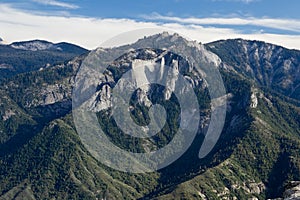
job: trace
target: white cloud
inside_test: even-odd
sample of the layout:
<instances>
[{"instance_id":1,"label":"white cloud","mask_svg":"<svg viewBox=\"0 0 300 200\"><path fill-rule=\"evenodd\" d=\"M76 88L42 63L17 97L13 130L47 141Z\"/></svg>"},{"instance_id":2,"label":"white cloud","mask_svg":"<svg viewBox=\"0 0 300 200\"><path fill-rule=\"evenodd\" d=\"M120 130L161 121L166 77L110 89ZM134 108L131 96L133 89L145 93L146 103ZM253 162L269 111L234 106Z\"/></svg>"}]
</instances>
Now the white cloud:
<instances>
[{"instance_id":1,"label":"white cloud","mask_svg":"<svg viewBox=\"0 0 300 200\"><path fill-rule=\"evenodd\" d=\"M32 1L40 4L47 5L56 6L69 9L75 9L79 8L79 6L72 4L67 3L58 1L56 0L32 0Z\"/></svg>"},{"instance_id":2,"label":"white cloud","mask_svg":"<svg viewBox=\"0 0 300 200\"><path fill-rule=\"evenodd\" d=\"M175 20L167 23L139 22L128 19L104 19L77 17L52 16L26 12L22 10L15 9L6 4L0 4L0 37L9 42L36 39L43 39L55 42L60 42L62 41L74 43L90 49L95 48L105 41L121 33L144 28L156 28L155 30L149 29L147 35L157 32L162 32L162 28L170 29L181 34L186 36L192 40L196 40L203 43L211 42L219 39L240 38L255 40L261 40L292 48L300 49L300 35L293 35L295 36L285 35L260 33L252 34L241 34L234 29L226 28L204 27L196 23L184 24L180 23ZM130 38L130 43L139 38L144 35L135 35ZM234 23L238 24L243 19L236 19ZM123 43L127 42L125 37Z\"/></svg>"},{"instance_id":3,"label":"white cloud","mask_svg":"<svg viewBox=\"0 0 300 200\"><path fill-rule=\"evenodd\" d=\"M153 14L149 16L142 16L146 19L151 20L158 20L168 22L174 22L184 24L210 25L251 25L264 27L290 31L299 32L300 34L300 20L290 19L283 19L261 18L256 18L252 17L244 18L236 18L238 17L232 18L196 18L192 17L188 18L182 18L176 17L164 16L157 14Z\"/></svg>"}]
</instances>

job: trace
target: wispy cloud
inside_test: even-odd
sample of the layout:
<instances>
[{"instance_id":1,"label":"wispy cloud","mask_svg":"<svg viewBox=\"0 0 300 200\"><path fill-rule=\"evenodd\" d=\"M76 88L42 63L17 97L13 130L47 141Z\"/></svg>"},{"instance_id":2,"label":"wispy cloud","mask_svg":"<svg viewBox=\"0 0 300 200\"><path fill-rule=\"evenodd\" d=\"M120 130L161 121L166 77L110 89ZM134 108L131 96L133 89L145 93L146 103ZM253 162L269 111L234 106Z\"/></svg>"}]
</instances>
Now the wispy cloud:
<instances>
[{"instance_id":1,"label":"wispy cloud","mask_svg":"<svg viewBox=\"0 0 300 200\"><path fill-rule=\"evenodd\" d=\"M247 34L242 34L234 28L224 28L210 26L205 28L201 23L180 23L175 20L162 23L155 20L147 20L150 22L144 22L127 19L103 19L83 17L66 16L55 16L39 14L13 8L9 5L0 3L0 27L1 33L0 37L9 42L24 40L39 39L43 39L58 42L64 41L74 43L90 49L95 48L105 41L121 33L138 29L147 28L156 28L156 32L160 32L164 29L172 30L192 40L196 40L203 43L211 42L216 40L234 38L240 38L254 40L261 40L272 43L281 45L290 48L300 49L300 34L292 35L270 34L262 32ZM138 35L129 42L133 42L144 35ZM239 19L235 19L235 23L240 24ZM210 23L214 22L214 18ZM230 24L234 23L231 20ZM151 31L151 34L156 33ZM124 41L124 43L130 41Z\"/></svg>"},{"instance_id":2,"label":"wispy cloud","mask_svg":"<svg viewBox=\"0 0 300 200\"><path fill-rule=\"evenodd\" d=\"M40 4L47 5L55 6L69 9L76 9L80 7L74 4L67 3L55 0L32 0L32 1Z\"/></svg>"},{"instance_id":3,"label":"wispy cloud","mask_svg":"<svg viewBox=\"0 0 300 200\"><path fill-rule=\"evenodd\" d=\"M249 3L256 2L260 0L212 0L213 1L217 2L218 1L218 2L222 1L231 2L236 2Z\"/></svg>"},{"instance_id":4,"label":"wispy cloud","mask_svg":"<svg viewBox=\"0 0 300 200\"><path fill-rule=\"evenodd\" d=\"M169 16L165 16L154 13L154 14L146 16L142 16L146 19L151 20L157 20L167 22L174 22L184 24L207 25L231 25L235 26L246 25L244 26L250 25L270 28L289 31L300 32L300 20L292 19L283 19L261 18L256 18L252 17L244 18L240 18L236 17L232 18L196 18L192 17L188 18L182 18Z\"/></svg>"}]
</instances>

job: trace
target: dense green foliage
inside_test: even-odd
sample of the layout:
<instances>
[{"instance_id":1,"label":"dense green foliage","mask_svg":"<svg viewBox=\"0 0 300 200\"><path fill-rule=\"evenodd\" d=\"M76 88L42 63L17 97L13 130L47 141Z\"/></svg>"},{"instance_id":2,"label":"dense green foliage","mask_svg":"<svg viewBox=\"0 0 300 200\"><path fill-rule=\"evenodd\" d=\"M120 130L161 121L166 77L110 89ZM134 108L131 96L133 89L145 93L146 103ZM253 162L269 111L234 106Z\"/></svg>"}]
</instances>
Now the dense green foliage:
<instances>
[{"instance_id":1,"label":"dense green foliage","mask_svg":"<svg viewBox=\"0 0 300 200\"><path fill-rule=\"evenodd\" d=\"M169 166L154 173L136 174L130 174L112 170L96 160L85 148L77 134L72 120L70 92L72 88L71 83L83 58L84 57L40 71L36 71L18 75L3 82L0 87L0 199L7 199L109 199L202 199L203 195L208 199L221 199L225 197L243 199L255 197L259 199L274 198L280 196L287 181L300 179L300 115L299 100L293 96L288 97L281 91L260 82L243 72L237 73L225 68L220 70L228 95L227 117L221 137L214 149L205 159L198 159L198 153L204 137L205 128L200 129L192 145L182 157ZM174 94L168 102L160 99L163 88L156 85L152 90L158 92L149 94L149 99L166 107L170 116L161 133L154 137L150 141L154 148L163 146L171 140L178 125L178 112L180 108ZM98 113L99 122L112 141L120 147L133 152L144 152L145 142L128 136L118 129L108 111ZM216 51L223 60L237 67L243 64L243 57L233 57L242 50L235 46L235 41L228 41ZM135 108L131 113L134 120L139 124L149 124L148 108L139 104L134 93L130 103ZM202 116L210 116L209 93L205 87L195 88ZM58 99L53 103L45 105L43 93L50 88L60 88L54 91L65 95L62 99ZM109 69L117 80L127 69L118 66L111 66ZM298 57L298 53L285 51L286 57ZM185 70L181 70L183 74L193 76ZM253 96L257 101L257 105L253 106Z\"/></svg>"}]
</instances>

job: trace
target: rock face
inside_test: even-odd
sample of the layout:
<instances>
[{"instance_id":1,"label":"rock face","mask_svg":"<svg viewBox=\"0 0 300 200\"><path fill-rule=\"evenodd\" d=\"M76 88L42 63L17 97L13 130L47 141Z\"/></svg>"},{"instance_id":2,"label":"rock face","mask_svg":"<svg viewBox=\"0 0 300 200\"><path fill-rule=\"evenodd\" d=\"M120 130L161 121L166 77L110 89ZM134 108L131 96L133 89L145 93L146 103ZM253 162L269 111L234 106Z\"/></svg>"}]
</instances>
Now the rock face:
<instances>
[{"instance_id":1,"label":"rock face","mask_svg":"<svg viewBox=\"0 0 300 200\"><path fill-rule=\"evenodd\" d=\"M299 200L300 198L300 181L293 181L289 182L285 187L285 190L283 194L283 197L282 198L270 199L268 200Z\"/></svg>"},{"instance_id":2,"label":"rock face","mask_svg":"<svg viewBox=\"0 0 300 200\"><path fill-rule=\"evenodd\" d=\"M290 182L286 187L286 189L284 193L284 200L299 200L300 198L300 181L292 181L294 182Z\"/></svg>"},{"instance_id":3,"label":"rock face","mask_svg":"<svg viewBox=\"0 0 300 200\"><path fill-rule=\"evenodd\" d=\"M13 116L17 114L12 110L8 110L6 111L5 112L5 113L2 117L3 121L4 121L8 120L11 116Z\"/></svg>"},{"instance_id":4,"label":"rock face","mask_svg":"<svg viewBox=\"0 0 300 200\"><path fill-rule=\"evenodd\" d=\"M29 97L27 102L25 106L28 107L45 106L53 104L67 100L71 98L71 87L66 86L68 85L59 84L55 84L53 85L49 85L44 88L40 88L43 89L39 91L40 95L38 95L33 99L32 99Z\"/></svg>"},{"instance_id":5,"label":"rock face","mask_svg":"<svg viewBox=\"0 0 300 200\"><path fill-rule=\"evenodd\" d=\"M151 48L145 49L139 49L140 46L146 46L153 43L153 41L159 41L159 44L168 43L170 40L177 44L176 48L180 52L185 48L190 47L199 49L200 55L205 61L212 63L216 66L219 66L221 62L220 58L214 54L206 50L204 46L196 43L197 42L189 42L176 34L171 35L164 33L142 39L131 45L132 49L137 48L137 50L133 50L121 56L111 65L108 68L101 79L96 81L96 78L90 78L93 82L90 81L82 83L83 91L87 89L92 85L97 85L97 91L88 104L90 105L90 110L97 112L107 109L111 106L110 100L113 87L118 83L121 90L129 84L120 77L132 69L132 73L129 78L134 83L133 87L141 86L137 93L139 102L150 107L151 105L150 101L147 96L153 92L147 85L154 80L158 82L163 81L165 86L164 95L165 100L169 100L175 89L179 74L182 74L185 80L194 88L205 88L207 83L203 80L204 72L195 70L193 63L189 63L186 59L180 56L166 50L155 49ZM107 50L99 49L96 51L111 51L111 55L121 50L117 49ZM182 88L182 92L186 90L186 88ZM91 74L85 74L91 77Z\"/></svg>"},{"instance_id":6,"label":"rock face","mask_svg":"<svg viewBox=\"0 0 300 200\"><path fill-rule=\"evenodd\" d=\"M99 82L99 90L94 98L91 103L91 110L95 111L97 112L107 108L111 105L110 100L112 90L112 86L114 86L118 83L120 88L125 88L128 83L122 79L113 75L114 74L113 70L119 70L128 71L132 69L131 79L134 87L141 86L137 92L138 98L138 102L148 106L152 105L149 100L147 96L152 93L149 86L151 79L155 79L157 82L162 81L163 78L168 77L165 83L164 83L166 87L164 91L164 96L165 100L169 100L171 98L171 94L175 91L175 84L178 78L179 72L179 65L182 71L184 71L183 67L186 67L186 63L179 58L170 54L166 55L166 52L156 52L156 50L147 49L149 50L139 50L135 52L131 52L130 54L136 54L133 56L125 55L117 61L116 65L111 67L108 72L105 76L105 80ZM197 79L193 80L189 76L185 76L187 80L195 82L193 85L195 87L203 87L201 80ZM191 73L195 74L199 77L201 75L196 73L198 72L190 70L192 71L185 71L185 73ZM165 66L165 59L168 59L168 63L166 65L170 67L164 71ZM153 77L153 74L157 74L162 77ZM146 60L140 59L142 56L146 57Z\"/></svg>"},{"instance_id":7,"label":"rock face","mask_svg":"<svg viewBox=\"0 0 300 200\"><path fill-rule=\"evenodd\" d=\"M251 108L256 108L258 104L258 100L255 92L254 90L251 95L251 106L250 104Z\"/></svg>"}]
</instances>

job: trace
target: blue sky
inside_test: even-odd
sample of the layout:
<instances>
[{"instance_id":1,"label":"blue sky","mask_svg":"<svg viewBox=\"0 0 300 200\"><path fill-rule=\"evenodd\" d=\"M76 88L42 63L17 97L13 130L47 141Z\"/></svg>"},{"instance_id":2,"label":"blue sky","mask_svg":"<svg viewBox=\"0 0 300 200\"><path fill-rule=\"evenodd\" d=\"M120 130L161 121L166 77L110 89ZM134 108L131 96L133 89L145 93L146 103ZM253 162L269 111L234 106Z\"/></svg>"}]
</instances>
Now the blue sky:
<instances>
[{"instance_id":1,"label":"blue sky","mask_svg":"<svg viewBox=\"0 0 300 200\"><path fill-rule=\"evenodd\" d=\"M0 0L0 37L9 42L19 40L23 40L36 38L57 41L67 40L71 42L77 43L88 48L93 48L103 41L92 39L98 35L103 40L124 31L129 31L135 28L154 27L156 28L161 26L181 31L191 37L192 39L203 40L202 42L207 42L220 39L239 37L250 39L264 40L292 48L300 48L300 0L294 0L179 0L105 0L106 1L95 0ZM69 28L78 31L71 32L65 31L60 34L60 37L55 33L63 27ZM86 34L90 41L83 41L82 37ZM49 29L54 31L51 36ZM44 20L49 20L48 26ZM80 30L82 25L86 30ZM203 37L196 37L197 33Z\"/></svg>"},{"instance_id":2,"label":"blue sky","mask_svg":"<svg viewBox=\"0 0 300 200\"><path fill-rule=\"evenodd\" d=\"M234 15L241 16L269 17L276 18L300 18L299 14L300 2L297 0L290 0L286 1L280 0L261 0L253 1L231 0L164 0L154 0L150 1L144 0L111 0L107 1L82 1L79 5L83 10L78 10L78 14L90 15L91 13L100 17L120 17L139 18L139 16L145 14L158 13L162 15L167 15L181 17L197 17L220 16L230 16Z\"/></svg>"},{"instance_id":3,"label":"blue sky","mask_svg":"<svg viewBox=\"0 0 300 200\"><path fill-rule=\"evenodd\" d=\"M296 18L300 19L300 11L299 13L300 4L299 0L230 0L151 0L107 0L103 1L99 0L62 0L58 1L40 0L21 0L17 1L13 0L2 0L0 2L13 4L17 7L22 8L33 9L39 11L67 11L73 14L85 16L108 18L128 18L139 19L141 15L149 15L153 13L158 13L162 15L165 15L181 17L190 17L233 16L248 16L259 17L282 18ZM68 6L60 5L62 6L52 5L48 2L60 2Z\"/></svg>"}]
</instances>

